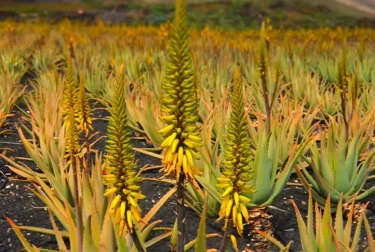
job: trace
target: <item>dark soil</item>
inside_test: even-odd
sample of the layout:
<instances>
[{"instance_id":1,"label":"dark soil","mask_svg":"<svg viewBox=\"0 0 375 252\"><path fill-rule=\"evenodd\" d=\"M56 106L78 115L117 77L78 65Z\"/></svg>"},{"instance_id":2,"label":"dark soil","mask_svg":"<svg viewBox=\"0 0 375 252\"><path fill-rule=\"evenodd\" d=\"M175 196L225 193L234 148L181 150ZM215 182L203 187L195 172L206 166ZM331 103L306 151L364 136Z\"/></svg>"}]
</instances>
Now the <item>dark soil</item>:
<instances>
[{"instance_id":1,"label":"dark soil","mask_svg":"<svg viewBox=\"0 0 375 252\"><path fill-rule=\"evenodd\" d=\"M0 252L9 252L22 250L22 246L11 227L5 219L5 217L9 217L18 225L24 225L51 228L49 216L42 202L39 200L29 191L25 187L30 185L26 183L13 181L15 176L6 166L6 162L0 158L0 169L3 174L0 175ZM292 239L294 242L291 251L301 251L300 240L295 214L291 204L291 199L296 202L303 216L307 214L307 194L304 188L293 186L287 186L274 204L275 207L283 211L271 209L270 211L273 216L271 220L273 224L275 235L277 239L286 243ZM0 147L12 149L12 151L7 151L7 156L20 157L28 157L27 153L20 142L15 127L15 123L19 121L21 117L21 112L17 108L14 110L15 116L9 119L5 126L12 134L0 135ZM148 197L140 203L144 214L171 188L164 183L149 181L145 181L142 186L142 191ZM173 198L165 204L155 218L163 220L163 226L172 227L175 219L175 213L176 207L175 198ZM53 236L24 232L30 243L43 248L57 249L57 244ZM186 208L187 221L186 222L186 242L195 239L200 217L190 209ZM99 120L108 116L104 110L96 110L93 116L99 119L94 121L94 129L102 135L106 134L107 120ZM152 165L160 165L160 160L136 153L136 157L140 168L147 164ZM217 233L222 234L221 227L223 223L215 223L215 218L208 218L207 225L207 233ZM245 247L251 248L251 237L248 236L249 229L246 225L244 239L238 239L240 251L244 251ZM167 239L152 247L148 250L157 252L164 251L169 251L169 240ZM219 249L221 238L208 239L208 247ZM367 211L367 217L375 230L375 215L373 211ZM144 177L159 177L160 175L157 170L144 173ZM146 147L146 142L141 140L134 140L133 144L137 147ZM104 151L104 140L102 140L96 145L96 149ZM292 176L290 182L296 182L296 178ZM29 167L35 167L32 162L28 162Z\"/></svg>"}]
</instances>

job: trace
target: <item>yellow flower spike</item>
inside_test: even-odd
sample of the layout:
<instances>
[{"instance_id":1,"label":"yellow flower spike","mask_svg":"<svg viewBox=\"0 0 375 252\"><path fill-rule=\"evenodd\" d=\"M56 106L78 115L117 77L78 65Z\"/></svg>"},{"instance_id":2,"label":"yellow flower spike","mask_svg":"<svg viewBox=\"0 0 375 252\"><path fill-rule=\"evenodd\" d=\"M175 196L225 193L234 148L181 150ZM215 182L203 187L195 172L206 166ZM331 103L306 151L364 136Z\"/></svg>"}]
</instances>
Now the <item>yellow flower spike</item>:
<instances>
[{"instance_id":1,"label":"yellow flower spike","mask_svg":"<svg viewBox=\"0 0 375 252\"><path fill-rule=\"evenodd\" d=\"M171 146L171 151L172 153L176 153L179 142L180 142L179 139L174 139L174 140Z\"/></svg>"},{"instance_id":2,"label":"yellow flower spike","mask_svg":"<svg viewBox=\"0 0 375 252\"><path fill-rule=\"evenodd\" d=\"M105 191L104 196L116 195L109 208L108 215L116 213L116 225L120 224L119 230L119 235L122 236L126 224L131 233L134 225L130 209L128 208L134 207L135 211L136 221L140 221L140 209L135 199L143 199L146 197L139 192L141 179L136 177L137 171L137 166L134 162L135 158L130 140L130 134L127 123L127 111L125 102L124 77L124 67L122 64L117 75L117 82L110 112L111 114L108 125L108 134L105 149L105 159L106 165L104 169L107 175L103 175L103 183L111 187Z\"/></svg>"},{"instance_id":3,"label":"yellow flower spike","mask_svg":"<svg viewBox=\"0 0 375 252\"><path fill-rule=\"evenodd\" d=\"M225 197L230 194L233 190L233 186L229 186L224 192L224 193L221 194L222 199L224 197Z\"/></svg>"},{"instance_id":4,"label":"yellow flower spike","mask_svg":"<svg viewBox=\"0 0 375 252\"><path fill-rule=\"evenodd\" d=\"M138 208L133 207L135 206L130 206L131 211L133 215L138 222L141 221L140 209Z\"/></svg>"},{"instance_id":5,"label":"yellow flower spike","mask_svg":"<svg viewBox=\"0 0 375 252\"><path fill-rule=\"evenodd\" d=\"M245 196L241 195L240 194L239 199L240 201L245 203L249 203L252 201L250 199Z\"/></svg>"},{"instance_id":6,"label":"yellow flower spike","mask_svg":"<svg viewBox=\"0 0 375 252\"><path fill-rule=\"evenodd\" d=\"M202 159L201 158L199 154L191 149L189 150L191 154L193 159L198 160Z\"/></svg>"},{"instance_id":7,"label":"yellow flower spike","mask_svg":"<svg viewBox=\"0 0 375 252\"><path fill-rule=\"evenodd\" d=\"M136 199L145 199L146 196L140 193L134 192L130 192L130 195Z\"/></svg>"},{"instance_id":8,"label":"yellow flower spike","mask_svg":"<svg viewBox=\"0 0 375 252\"><path fill-rule=\"evenodd\" d=\"M113 177L109 178L103 179L103 183L107 185L115 184L117 182L117 178L116 177Z\"/></svg>"},{"instance_id":9,"label":"yellow flower spike","mask_svg":"<svg viewBox=\"0 0 375 252\"><path fill-rule=\"evenodd\" d=\"M120 208L116 208L115 211L115 224L118 225L120 223L121 219L121 210Z\"/></svg>"},{"instance_id":10,"label":"yellow flower spike","mask_svg":"<svg viewBox=\"0 0 375 252\"><path fill-rule=\"evenodd\" d=\"M123 236L123 234L125 227L125 223L126 223L124 219L123 218L120 222L119 229L119 235L118 236L119 238Z\"/></svg>"},{"instance_id":11,"label":"yellow flower spike","mask_svg":"<svg viewBox=\"0 0 375 252\"><path fill-rule=\"evenodd\" d=\"M233 247L234 248L236 252L238 252L238 247L236 237L234 235L230 235L230 237Z\"/></svg>"},{"instance_id":12,"label":"yellow flower spike","mask_svg":"<svg viewBox=\"0 0 375 252\"><path fill-rule=\"evenodd\" d=\"M125 219L126 204L125 200L124 202L123 200L121 203L120 209L121 219Z\"/></svg>"},{"instance_id":13,"label":"yellow flower spike","mask_svg":"<svg viewBox=\"0 0 375 252\"><path fill-rule=\"evenodd\" d=\"M172 133L175 127L172 123L171 125L169 125L162 129L157 132L159 133L163 136L168 135Z\"/></svg>"},{"instance_id":14,"label":"yellow flower spike","mask_svg":"<svg viewBox=\"0 0 375 252\"><path fill-rule=\"evenodd\" d=\"M242 237L243 226L243 222L241 213L238 212L237 215L236 220L237 218L237 226L236 224L237 230L241 230L238 232Z\"/></svg>"},{"instance_id":15,"label":"yellow flower spike","mask_svg":"<svg viewBox=\"0 0 375 252\"><path fill-rule=\"evenodd\" d=\"M121 201L121 195L117 195L112 201L111 206L110 204L110 209L116 209L119 205L121 203L120 199Z\"/></svg>"},{"instance_id":16,"label":"yellow flower spike","mask_svg":"<svg viewBox=\"0 0 375 252\"><path fill-rule=\"evenodd\" d=\"M161 145L162 148L166 147L170 147L175 139L177 135L176 131L175 133L174 131L170 136L163 141Z\"/></svg>"},{"instance_id":17,"label":"yellow flower spike","mask_svg":"<svg viewBox=\"0 0 375 252\"><path fill-rule=\"evenodd\" d=\"M132 232L133 225L132 216L132 212L129 210L127 210L126 213L126 217L128 226L131 232Z\"/></svg>"},{"instance_id":18,"label":"yellow flower spike","mask_svg":"<svg viewBox=\"0 0 375 252\"><path fill-rule=\"evenodd\" d=\"M216 184L215 186L218 188L224 189L229 187L232 185L228 183L225 184Z\"/></svg>"},{"instance_id":19,"label":"yellow flower spike","mask_svg":"<svg viewBox=\"0 0 375 252\"><path fill-rule=\"evenodd\" d=\"M71 160L74 156L76 156L80 153L79 136L79 131L75 122L75 117L73 109L71 109L69 115L65 118L66 120L66 140L65 149L67 157L71 156L70 157Z\"/></svg>"},{"instance_id":20,"label":"yellow flower spike","mask_svg":"<svg viewBox=\"0 0 375 252\"><path fill-rule=\"evenodd\" d=\"M239 196L238 192L234 192L233 197L234 195L234 199L235 205L238 209L239 205Z\"/></svg>"},{"instance_id":21,"label":"yellow flower spike","mask_svg":"<svg viewBox=\"0 0 375 252\"><path fill-rule=\"evenodd\" d=\"M129 185L126 187L130 190L135 190L135 191L140 189L141 187L138 185Z\"/></svg>"},{"instance_id":22,"label":"yellow flower spike","mask_svg":"<svg viewBox=\"0 0 375 252\"><path fill-rule=\"evenodd\" d=\"M78 101L78 97L79 89L76 81L74 76L74 72L72 60L71 55L72 54L68 53L66 61L67 65L64 83L63 104L62 103L63 110L63 114L65 121L69 114L71 109L73 110L74 116L75 119L79 118L80 112L80 107ZM77 126L78 128L78 124L77 122Z\"/></svg>"},{"instance_id":23,"label":"yellow flower spike","mask_svg":"<svg viewBox=\"0 0 375 252\"><path fill-rule=\"evenodd\" d=\"M178 163L178 153L173 153L172 158L172 164L175 165Z\"/></svg>"},{"instance_id":24,"label":"yellow flower spike","mask_svg":"<svg viewBox=\"0 0 375 252\"><path fill-rule=\"evenodd\" d=\"M111 187L113 188L106 189L106 190L103 196L106 197L111 195L117 192L118 188L116 187Z\"/></svg>"},{"instance_id":25,"label":"yellow flower spike","mask_svg":"<svg viewBox=\"0 0 375 252\"><path fill-rule=\"evenodd\" d=\"M242 195L246 190L249 191L253 188L248 186L245 183L250 180L252 171L249 167L249 163L252 154L250 148L251 144L248 130L247 119L246 119L243 94L243 89L240 72L237 67L234 72L233 83L232 109L226 132L226 139L224 151L224 159L221 164L221 172L223 176L217 179L218 182L217 187L225 190L221 193L222 202L219 220L225 215L226 220L232 219L233 223L237 228L237 230L241 235L243 228L242 215L242 211L247 210L245 204L242 202L249 203L250 199L245 198ZM228 203L223 201L229 197ZM248 212L243 215L248 217Z\"/></svg>"},{"instance_id":26,"label":"yellow flower spike","mask_svg":"<svg viewBox=\"0 0 375 252\"><path fill-rule=\"evenodd\" d=\"M178 150L178 156L177 161L178 159L178 165L181 166L182 166L183 161L184 149L181 145Z\"/></svg>"},{"instance_id":27,"label":"yellow flower spike","mask_svg":"<svg viewBox=\"0 0 375 252\"><path fill-rule=\"evenodd\" d=\"M164 160L162 162L166 164L170 163L173 159L173 154L170 149L171 148L166 148L166 152L164 158Z\"/></svg>"},{"instance_id":28,"label":"yellow flower spike","mask_svg":"<svg viewBox=\"0 0 375 252\"><path fill-rule=\"evenodd\" d=\"M233 223L236 227L237 221L237 207L234 205L232 209L232 217Z\"/></svg>"},{"instance_id":29,"label":"yellow flower spike","mask_svg":"<svg viewBox=\"0 0 375 252\"><path fill-rule=\"evenodd\" d=\"M202 140L200 137L195 136L191 134L189 134L188 139L192 141L200 144Z\"/></svg>"},{"instance_id":30,"label":"yellow flower spike","mask_svg":"<svg viewBox=\"0 0 375 252\"><path fill-rule=\"evenodd\" d=\"M168 146L168 144L170 140L169 136L168 138L164 139L160 146L162 148L167 148ZM168 159L164 158L164 160L170 160ZM167 156L165 153L165 157Z\"/></svg>"},{"instance_id":31,"label":"yellow flower spike","mask_svg":"<svg viewBox=\"0 0 375 252\"><path fill-rule=\"evenodd\" d=\"M188 174L189 169L186 155L183 155L183 159L182 163L183 173Z\"/></svg>"},{"instance_id":32,"label":"yellow flower spike","mask_svg":"<svg viewBox=\"0 0 375 252\"><path fill-rule=\"evenodd\" d=\"M176 164L168 169L161 169L167 175L173 174L176 178L181 176L176 174L176 169L181 170L189 181L194 180L194 176L197 172L191 158L198 156L191 154L185 164L183 154L188 155L185 149L190 148L194 153L197 152L196 148L200 147L202 143L196 123L199 118L197 111L197 99L196 86L188 37L188 30L186 26L185 7L184 1L178 1L176 7L176 14L172 32L170 44L168 52L168 61L166 65L164 82L162 88L162 111L169 112L169 114L161 116L161 120L168 124L166 128L159 132L165 139L161 145L164 150L164 165L169 160L167 147L171 147L172 153L179 152L179 157ZM186 138L191 136L194 141ZM175 171L169 171L172 167Z\"/></svg>"},{"instance_id":33,"label":"yellow flower spike","mask_svg":"<svg viewBox=\"0 0 375 252\"><path fill-rule=\"evenodd\" d=\"M162 106L161 110L167 110L172 109L170 113L162 116L161 120L166 117L171 118L176 117L171 121L167 122L170 128L174 127L173 131L169 132L163 136L165 139L162 144L164 157L162 162L164 167L160 170L165 173L163 177L171 175L176 180L177 192L177 212L179 216L177 228L180 234L177 238L177 251L182 251L184 247L183 241L184 233L184 222L181 221L184 217L182 212L184 195L183 191L187 181L193 186L197 185L194 176L199 173L193 163L187 159L185 151L189 148L198 153L197 149L202 144L198 142L191 142L189 146L186 137L190 134L199 136L198 128L195 132L186 132L185 128L195 126L199 118L197 108L198 97L197 96L197 88L195 80L193 63L189 43L189 33L186 23L185 0L177 0L170 42L168 49L168 59L165 70L164 81L162 86L161 99ZM171 164L171 158L169 153L173 153L174 157ZM181 156L180 146L183 151Z\"/></svg>"},{"instance_id":34,"label":"yellow flower spike","mask_svg":"<svg viewBox=\"0 0 375 252\"><path fill-rule=\"evenodd\" d=\"M214 222L218 222L217 223L224 219L225 217L225 213L224 215L222 209L219 213L219 218Z\"/></svg>"},{"instance_id":35,"label":"yellow flower spike","mask_svg":"<svg viewBox=\"0 0 375 252\"><path fill-rule=\"evenodd\" d=\"M230 198L227 204L226 209L225 216L228 218L229 217L232 210L233 203L233 199L231 198Z\"/></svg>"},{"instance_id":36,"label":"yellow flower spike","mask_svg":"<svg viewBox=\"0 0 375 252\"><path fill-rule=\"evenodd\" d=\"M186 154L187 161L189 165L189 166L193 167L194 165L194 163L192 155L190 150L188 149L185 150L185 156Z\"/></svg>"},{"instance_id":37,"label":"yellow flower spike","mask_svg":"<svg viewBox=\"0 0 375 252\"><path fill-rule=\"evenodd\" d=\"M134 199L133 200L132 196L128 195L127 198L127 200L129 203L130 204L134 207L137 208L138 206Z\"/></svg>"},{"instance_id":38,"label":"yellow flower spike","mask_svg":"<svg viewBox=\"0 0 375 252\"><path fill-rule=\"evenodd\" d=\"M168 122L176 119L176 116L174 115L170 115L168 116L164 116L160 117L160 120L164 122ZM169 131L174 129L175 128L174 125L170 125L166 126L163 130L159 130L160 135L161 134L164 134Z\"/></svg>"},{"instance_id":39,"label":"yellow flower spike","mask_svg":"<svg viewBox=\"0 0 375 252\"><path fill-rule=\"evenodd\" d=\"M249 223L249 218L250 218L247 207L242 203L240 203L240 211L244 217L246 222Z\"/></svg>"},{"instance_id":40,"label":"yellow flower spike","mask_svg":"<svg viewBox=\"0 0 375 252\"><path fill-rule=\"evenodd\" d=\"M85 88L83 72L81 70L79 73L80 80L78 99L79 100L78 105L79 112L78 121L80 130L85 133L87 137L89 133L89 130L93 130L91 117L92 113L90 105L88 99Z\"/></svg>"},{"instance_id":41,"label":"yellow flower spike","mask_svg":"<svg viewBox=\"0 0 375 252\"><path fill-rule=\"evenodd\" d=\"M221 183L230 182L231 180L229 178L225 177L220 177L222 178L217 178L217 181Z\"/></svg>"}]
</instances>

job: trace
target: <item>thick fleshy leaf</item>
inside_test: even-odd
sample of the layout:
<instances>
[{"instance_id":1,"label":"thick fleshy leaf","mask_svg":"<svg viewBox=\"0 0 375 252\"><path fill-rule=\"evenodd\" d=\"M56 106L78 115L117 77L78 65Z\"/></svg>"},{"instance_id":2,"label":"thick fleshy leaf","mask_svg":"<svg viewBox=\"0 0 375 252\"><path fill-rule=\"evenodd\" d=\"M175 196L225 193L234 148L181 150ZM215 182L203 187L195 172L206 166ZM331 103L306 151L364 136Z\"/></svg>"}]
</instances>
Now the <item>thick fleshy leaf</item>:
<instances>
[{"instance_id":1,"label":"thick fleshy leaf","mask_svg":"<svg viewBox=\"0 0 375 252\"><path fill-rule=\"evenodd\" d=\"M205 251L207 250L206 241L206 225L207 207L207 197L206 197L202 212L198 230L195 247L195 250L196 252Z\"/></svg>"},{"instance_id":2,"label":"thick fleshy leaf","mask_svg":"<svg viewBox=\"0 0 375 252\"><path fill-rule=\"evenodd\" d=\"M334 187L325 180L315 168L314 166L312 167L315 177L317 183L318 183L320 191L321 191L322 195L330 195L331 200L333 203L334 201L336 205L339 200L340 196L339 192L336 191Z\"/></svg>"},{"instance_id":3,"label":"thick fleshy leaf","mask_svg":"<svg viewBox=\"0 0 375 252\"><path fill-rule=\"evenodd\" d=\"M311 241L311 243L314 249L313 251L317 251L317 242L315 238L316 237L315 232L315 228L313 210L313 203L312 199L313 197L311 188L309 191L308 206L307 221L306 228L307 236L310 237Z\"/></svg>"},{"instance_id":4,"label":"thick fleshy leaf","mask_svg":"<svg viewBox=\"0 0 375 252\"><path fill-rule=\"evenodd\" d=\"M67 231L68 227L68 224L66 220L65 208L64 207L59 201L57 205L56 202L51 201L43 191L36 186L37 191L33 189L26 187L28 189L46 205L54 214Z\"/></svg>"},{"instance_id":5,"label":"thick fleshy leaf","mask_svg":"<svg viewBox=\"0 0 375 252\"><path fill-rule=\"evenodd\" d=\"M259 234L261 235L276 246L277 246L279 250L280 248L280 252L288 252L293 242L294 241L291 241L285 246L280 242L270 235L269 234L258 229L254 230Z\"/></svg>"},{"instance_id":6,"label":"thick fleshy leaf","mask_svg":"<svg viewBox=\"0 0 375 252\"><path fill-rule=\"evenodd\" d=\"M173 231L168 231L170 232L167 232L161 235L159 235L156 237L152 238L152 239L147 241L146 243L145 241L145 247L148 248L152 247L154 245L162 240L171 236L172 232Z\"/></svg>"},{"instance_id":7,"label":"thick fleshy leaf","mask_svg":"<svg viewBox=\"0 0 375 252\"><path fill-rule=\"evenodd\" d=\"M85 224L84 222L83 239L83 251L95 251L95 245L93 240L92 231L93 228L91 226L91 217L89 217L85 220L86 222Z\"/></svg>"},{"instance_id":8,"label":"thick fleshy leaf","mask_svg":"<svg viewBox=\"0 0 375 252\"><path fill-rule=\"evenodd\" d=\"M5 217L9 224L11 225L17 236L21 242L23 246L26 250L26 251L30 252L35 251L32 246L27 240L15 223L9 218L7 217Z\"/></svg>"},{"instance_id":9,"label":"thick fleshy leaf","mask_svg":"<svg viewBox=\"0 0 375 252\"><path fill-rule=\"evenodd\" d=\"M325 244L320 248L326 248L330 251L334 246L334 242L330 226L332 225L331 211L330 198L328 196L324 210L322 222L322 228L321 232L323 237L324 242L321 244Z\"/></svg>"},{"instance_id":10,"label":"thick fleshy leaf","mask_svg":"<svg viewBox=\"0 0 375 252\"><path fill-rule=\"evenodd\" d=\"M112 224L112 218L105 216L104 220L103 218L103 223L100 238L100 249L104 251L114 251L115 245L115 244L112 238L115 234L114 233L114 228ZM125 250L120 250L123 251L125 252ZM116 226L117 228L119 227L117 226Z\"/></svg>"},{"instance_id":11,"label":"thick fleshy leaf","mask_svg":"<svg viewBox=\"0 0 375 252\"><path fill-rule=\"evenodd\" d=\"M66 217L66 219L68 226L69 237L70 245L72 251L78 251L77 245L77 241L78 237L77 237L75 221L72 216L69 208L69 204L65 201L64 201Z\"/></svg>"},{"instance_id":12,"label":"thick fleshy leaf","mask_svg":"<svg viewBox=\"0 0 375 252\"><path fill-rule=\"evenodd\" d=\"M186 244L185 243L184 250L186 252L187 252L191 250L194 246L195 245L197 240L195 239L191 241ZM210 238L216 237L220 237L220 235L216 233L211 233L213 234L207 234L205 238L207 239Z\"/></svg>"},{"instance_id":13,"label":"thick fleshy leaf","mask_svg":"<svg viewBox=\"0 0 375 252\"><path fill-rule=\"evenodd\" d=\"M273 185L272 189L271 194L268 199L258 206L268 206L272 204L275 199L280 193L283 189L288 181L293 170L299 160L301 156L308 144L310 140L305 140L307 141L303 144L299 146L294 146L291 152L289 157L285 162L286 162L282 167L280 172L278 172L276 182L272 181ZM250 203L250 205L252 204L256 205L255 202L254 203ZM297 147L298 151L296 152Z\"/></svg>"},{"instance_id":14,"label":"thick fleshy leaf","mask_svg":"<svg viewBox=\"0 0 375 252\"><path fill-rule=\"evenodd\" d=\"M327 146L327 140L322 135L320 146L321 144L319 156L314 156L315 162L315 163L319 162L321 166L320 170L313 173L319 173L322 178L328 183L334 187L335 183L335 173L334 168L331 163L330 161L335 159L336 158L334 154L329 155L327 152L329 151L330 146Z\"/></svg>"},{"instance_id":15,"label":"thick fleshy leaf","mask_svg":"<svg viewBox=\"0 0 375 252\"><path fill-rule=\"evenodd\" d=\"M144 240L147 240L148 235L151 233L156 226L162 223L162 220L157 220L153 222L146 226L142 231L142 236Z\"/></svg>"},{"instance_id":16,"label":"thick fleshy leaf","mask_svg":"<svg viewBox=\"0 0 375 252\"><path fill-rule=\"evenodd\" d=\"M205 189L218 203L220 203L222 202L221 197L221 195L216 187L201 177L199 176L195 176L196 179Z\"/></svg>"},{"instance_id":17,"label":"thick fleshy leaf","mask_svg":"<svg viewBox=\"0 0 375 252\"><path fill-rule=\"evenodd\" d=\"M245 196L249 196L250 199L252 199L253 204L260 205L269 199L271 192L271 184L270 177L273 169L277 169L277 167L273 167L273 162L268 157L268 153L270 138L275 136L271 135L267 136L265 132L265 130L260 139L258 145L254 159L254 164L253 168L254 172L254 176L250 184L254 186L256 192L250 195L244 194Z\"/></svg>"},{"instance_id":18,"label":"thick fleshy leaf","mask_svg":"<svg viewBox=\"0 0 375 252\"><path fill-rule=\"evenodd\" d=\"M307 229L301 214L297 206L294 202L292 202L293 206L294 207L297 219L297 222L301 239L301 244L303 251L309 251L313 252L318 250L314 249L312 242L311 244L312 239L308 235Z\"/></svg>"},{"instance_id":19,"label":"thick fleshy leaf","mask_svg":"<svg viewBox=\"0 0 375 252\"><path fill-rule=\"evenodd\" d=\"M336 231L337 232L333 232L335 237L335 240L344 241L344 225L342 207L343 209L342 202L342 194L339 201L339 202L337 206L336 216L335 221L334 228ZM341 251L342 250L345 248L341 247Z\"/></svg>"},{"instance_id":20,"label":"thick fleshy leaf","mask_svg":"<svg viewBox=\"0 0 375 252\"><path fill-rule=\"evenodd\" d=\"M375 244L371 228L368 220L365 215L365 211L362 211L361 215L363 215L363 219L366 232L367 239L368 243L368 251L373 252L375 252Z\"/></svg>"},{"instance_id":21,"label":"thick fleshy leaf","mask_svg":"<svg viewBox=\"0 0 375 252\"><path fill-rule=\"evenodd\" d=\"M53 213L48 208L48 212L50 217L51 223L53 227L54 235L55 235L59 250L59 251L66 252L68 251L66 247L65 242L64 243L63 237L69 237L69 236L68 232L64 231L62 231L58 230L58 228L54 219Z\"/></svg>"},{"instance_id":22,"label":"thick fleshy leaf","mask_svg":"<svg viewBox=\"0 0 375 252\"><path fill-rule=\"evenodd\" d=\"M142 221L140 224L140 229L143 230L143 228L147 225L144 223L148 223L155 215L165 203L176 191L176 187L174 187L164 195L149 211L142 219Z\"/></svg>"}]
</instances>

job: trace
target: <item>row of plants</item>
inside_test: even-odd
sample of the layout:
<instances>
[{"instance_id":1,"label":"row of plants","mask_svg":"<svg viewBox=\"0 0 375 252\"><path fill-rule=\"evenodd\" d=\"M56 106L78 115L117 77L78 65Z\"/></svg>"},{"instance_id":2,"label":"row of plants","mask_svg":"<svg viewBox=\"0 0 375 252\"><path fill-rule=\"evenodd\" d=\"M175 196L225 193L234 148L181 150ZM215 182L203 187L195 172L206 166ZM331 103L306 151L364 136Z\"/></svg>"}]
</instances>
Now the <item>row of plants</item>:
<instances>
[{"instance_id":1,"label":"row of plants","mask_svg":"<svg viewBox=\"0 0 375 252\"><path fill-rule=\"evenodd\" d=\"M356 200L362 200L375 193L375 187L363 189L374 168L374 89L370 38L374 33L365 34L365 30L275 31L268 22L264 23L261 32L227 33L206 29L189 33L186 25L185 2L177 0L174 24L160 27L107 27L103 24L87 27L67 22L52 28L43 23L34 24L31 38L26 39L27 24L5 23L6 40L1 45L1 70L4 74L0 94L4 122L21 98L27 107L23 114L27 122L17 127L22 142L40 172L1 154L14 172L33 184L29 189L47 206L54 230L31 227L17 227L12 220L8 219L27 251L36 251L36 247L28 243L20 230L28 230L55 235L60 251L144 251L162 239L170 237L172 251L186 251L195 246L196 251L207 251L205 239L219 234L205 234L205 216L223 219L223 239L219 251L226 251L229 241L237 251L237 237L243 235L243 222L250 224L255 250L268 252L270 244L264 241L265 236L285 252L289 249L273 238L268 209L284 188L293 172L297 174L306 190L310 192L309 209L313 198L316 202L315 232L310 209L306 226L296 210L304 251L313 251L328 247L335 251L356 250L363 222L365 227L369 251L374 251L373 238L363 209L354 236L350 233ZM147 214L142 214L138 202L146 197L141 193L142 171L134 162L134 150L161 159L163 175L159 182L174 185ZM94 149L96 133L92 127L92 109L88 99L93 99L105 106L110 114L104 155ZM173 194L177 195L177 215L174 227L160 227L160 221L151 219ZM202 215L197 239L186 243L184 231L184 204ZM129 128L148 141L154 148L131 148ZM29 92L21 83L25 75L33 79ZM155 230L165 230L161 235L148 240L149 234ZM343 207L351 213L344 229ZM10 90L19 90L16 97L11 99ZM63 230L58 229L53 216L61 223ZM331 211L336 211L335 223L331 218ZM69 238L68 247L63 238Z\"/></svg>"}]
</instances>

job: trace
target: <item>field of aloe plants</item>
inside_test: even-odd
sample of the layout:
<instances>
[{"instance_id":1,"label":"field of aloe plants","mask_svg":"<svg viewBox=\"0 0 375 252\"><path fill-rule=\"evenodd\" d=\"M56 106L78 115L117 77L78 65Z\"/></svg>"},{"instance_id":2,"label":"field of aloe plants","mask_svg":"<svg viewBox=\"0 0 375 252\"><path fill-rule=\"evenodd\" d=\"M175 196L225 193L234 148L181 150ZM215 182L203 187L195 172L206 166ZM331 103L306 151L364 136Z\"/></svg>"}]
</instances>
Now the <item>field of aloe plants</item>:
<instances>
[{"instance_id":1,"label":"field of aloe plants","mask_svg":"<svg viewBox=\"0 0 375 252\"><path fill-rule=\"evenodd\" d=\"M223 31L206 27L201 30L188 30L184 0L177 0L174 21L160 26L137 26L71 23L67 20L53 26L43 21L32 23L17 23L10 21L0 23L0 197L0 251L96 251L374 251L375 209L373 205L375 190L374 175L375 147L375 82L374 30L361 28L345 29L286 30L273 28L269 20L265 20L259 30Z\"/></svg>"}]
</instances>

